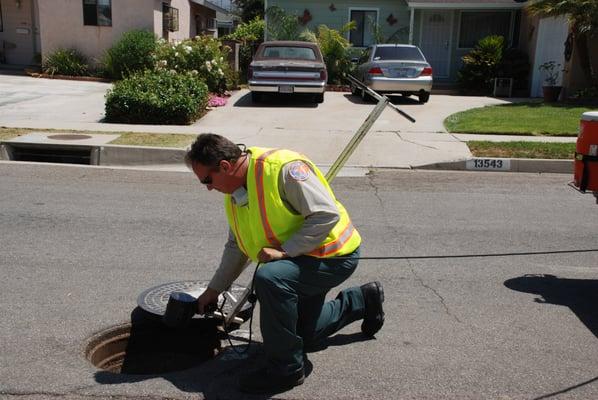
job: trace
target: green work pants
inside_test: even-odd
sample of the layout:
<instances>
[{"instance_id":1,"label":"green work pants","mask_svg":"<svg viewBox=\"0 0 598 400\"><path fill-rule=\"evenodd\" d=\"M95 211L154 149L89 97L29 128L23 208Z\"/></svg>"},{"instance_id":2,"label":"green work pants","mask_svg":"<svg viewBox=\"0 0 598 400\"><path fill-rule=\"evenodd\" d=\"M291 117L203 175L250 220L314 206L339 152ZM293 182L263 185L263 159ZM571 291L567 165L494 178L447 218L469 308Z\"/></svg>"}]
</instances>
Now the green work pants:
<instances>
[{"instance_id":1,"label":"green work pants","mask_svg":"<svg viewBox=\"0 0 598 400\"><path fill-rule=\"evenodd\" d=\"M291 374L303 368L303 353L305 348L313 346L350 323L363 318L365 310L363 295L359 286L341 291L335 299L325 303L325 298L328 291L345 281L354 271L358 264L359 248L345 259L331 259L302 256L270 262L259 266L255 276L255 287L260 306L260 324L265 352L269 366L276 373L283 375Z\"/></svg>"}]
</instances>

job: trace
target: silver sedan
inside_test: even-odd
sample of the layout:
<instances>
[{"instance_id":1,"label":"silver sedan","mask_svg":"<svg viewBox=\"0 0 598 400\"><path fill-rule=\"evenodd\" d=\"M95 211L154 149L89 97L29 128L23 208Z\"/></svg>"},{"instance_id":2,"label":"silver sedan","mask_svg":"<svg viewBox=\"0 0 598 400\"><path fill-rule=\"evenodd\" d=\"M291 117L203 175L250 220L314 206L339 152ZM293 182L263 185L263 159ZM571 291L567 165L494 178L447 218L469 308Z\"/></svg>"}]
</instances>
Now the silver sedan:
<instances>
[{"instance_id":1,"label":"silver sedan","mask_svg":"<svg viewBox=\"0 0 598 400\"><path fill-rule=\"evenodd\" d=\"M356 77L373 90L379 93L389 93L401 94L404 96L417 95L420 103L426 103L429 99L433 83L432 68L418 47L411 45L389 44L378 44L368 47L357 61ZM367 93L352 84L351 89L353 94L357 95L361 94L362 98L367 98Z\"/></svg>"}]
</instances>

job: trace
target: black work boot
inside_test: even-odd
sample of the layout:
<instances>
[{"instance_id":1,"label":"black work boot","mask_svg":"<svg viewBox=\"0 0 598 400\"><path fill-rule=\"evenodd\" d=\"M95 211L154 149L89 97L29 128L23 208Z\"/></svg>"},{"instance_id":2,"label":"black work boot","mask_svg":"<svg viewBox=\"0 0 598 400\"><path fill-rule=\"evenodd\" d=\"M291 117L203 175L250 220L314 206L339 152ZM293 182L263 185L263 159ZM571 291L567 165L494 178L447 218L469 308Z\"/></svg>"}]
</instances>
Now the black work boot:
<instances>
[{"instance_id":1,"label":"black work boot","mask_svg":"<svg viewBox=\"0 0 598 400\"><path fill-rule=\"evenodd\" d=\"M249 373L240 377L239 382L239 387L242 392L253 394L268 394L284 392L291 389L296 386L303 384L305 376L303 368L296 372L290 375L281 375L273 373L269 368L265 367Z\"/></svg>"},{"instance_id":2,"label":"black work boot","mask_svg":"<svg viewBox=\"0 0 598 400\"><path fill-rule=\"evenodd\" d=\"M361 328L362 332L367 336L374 336L382 327L384 323L384 314L382 304L384 301L384 293L383 288L380 282L377 281L365 284L360 287L364 298L365 306L365 313Z\"/></svg>"}]
</instances>

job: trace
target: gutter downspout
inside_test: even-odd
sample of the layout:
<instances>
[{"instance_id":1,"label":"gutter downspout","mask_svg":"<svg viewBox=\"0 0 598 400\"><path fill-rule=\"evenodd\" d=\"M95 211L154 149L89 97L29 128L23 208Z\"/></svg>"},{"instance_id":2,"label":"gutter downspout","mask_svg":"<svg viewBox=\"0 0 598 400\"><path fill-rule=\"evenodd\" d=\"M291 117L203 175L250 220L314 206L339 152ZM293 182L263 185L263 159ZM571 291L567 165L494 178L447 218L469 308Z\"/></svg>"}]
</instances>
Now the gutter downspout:
<instances>
[{"instance_id":1,"label":"gutter downspout","mask_svg":"<svg viewBox=\"0 0 598 400\"><path fill-rule=\"evenodd\" d=\"M414 27L414 8L410 8L410 16L409 35L409 44L413 45L413 39L414 33L413 35Z\"/></svg>"},{"instance_id":2,"label":"gutter downspout","mask_svg":"<svg viewBox=\"0 0 598 400\"><path fill-rule=\"evenodd\" d=\"M37 32L39 32L39 27L36 20L36 15L35 11L38 7L37 0L31 0L31 26L32 42L33 54L34 52L31 65L36 63L35 57L37 53L37 39L36 41ZM40 49L40 56L41 54L41 47ZM41 64L41 59L40 62Z\"/></svg>"}]
</instances>

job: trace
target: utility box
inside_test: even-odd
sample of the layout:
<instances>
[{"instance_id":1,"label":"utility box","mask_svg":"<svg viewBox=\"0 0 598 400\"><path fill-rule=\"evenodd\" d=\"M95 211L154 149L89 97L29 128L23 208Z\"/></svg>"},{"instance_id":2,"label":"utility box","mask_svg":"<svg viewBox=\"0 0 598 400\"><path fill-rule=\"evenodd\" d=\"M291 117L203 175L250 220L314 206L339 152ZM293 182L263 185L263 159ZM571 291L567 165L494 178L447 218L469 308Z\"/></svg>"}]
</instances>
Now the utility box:
<instances>
[{"instance_id":1,"label":"utility box","mask_svg":"<svg viewBox=\"0 0 598 400\"><path fill-rule=\"evenodd\" d=\"M493 95L496 97L512 97L513 82L513 78L494 78L494 88Z\"/></svg>"},{"instance_id":2,"label":"utility box","mask_svg":"<svg viewBox=\"0 0 598 400\"><path fill-rule=\"evenodd\" d=\"M580 123L580 133L578 137L576 145L575 160L574 183L582 192L589 191L598 192L598 111L588 112L583 114Z\"/></svg>"}]
</instances>

